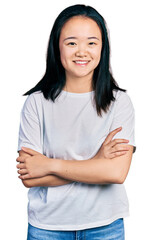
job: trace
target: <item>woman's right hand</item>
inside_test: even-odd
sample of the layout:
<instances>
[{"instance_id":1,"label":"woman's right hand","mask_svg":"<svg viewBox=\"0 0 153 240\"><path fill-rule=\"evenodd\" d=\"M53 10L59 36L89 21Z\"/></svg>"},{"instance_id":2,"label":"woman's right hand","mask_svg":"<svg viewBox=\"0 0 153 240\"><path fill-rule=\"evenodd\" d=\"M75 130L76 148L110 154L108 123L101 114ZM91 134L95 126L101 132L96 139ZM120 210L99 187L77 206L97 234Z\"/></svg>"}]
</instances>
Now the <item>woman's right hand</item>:
<instances>
[{"instance_id":1,"label":"woman's right hand","mask_svg":"<svg viewBox=\"0 0 153 240\"><path fill-rule=\"evenodd\" d=\"M122 139L116 139L112 140L115 135L120 131L122 130L122 127L121 127L119 128L118 128L109 133L106 138L96 155L93 158L93 159L98 158L104 158L111 159L126 154L129 149L129 145L127 144L129 141L130 140Z\"/></svg>"}]
</instances>

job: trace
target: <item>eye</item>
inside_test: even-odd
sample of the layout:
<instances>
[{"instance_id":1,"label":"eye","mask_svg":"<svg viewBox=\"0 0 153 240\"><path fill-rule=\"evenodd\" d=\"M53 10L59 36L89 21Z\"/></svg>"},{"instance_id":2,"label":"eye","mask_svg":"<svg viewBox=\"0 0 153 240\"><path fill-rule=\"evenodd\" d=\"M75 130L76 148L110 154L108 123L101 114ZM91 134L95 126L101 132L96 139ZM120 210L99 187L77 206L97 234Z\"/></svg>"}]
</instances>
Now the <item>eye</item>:
<instances>
[{"instance_id":1,"label":"eye","mask_svg":"<svg viewBox=\"0 0 153 240\"><path fill-rule=\"evenodd\" d=\"M89 42L89 45L93 46L91 45L96 45L96 43L94 42Z\"/></svg>"},{"instance_id":2,"label":"eye","mask_svg":"<svg viewBox=\"0 0 153 240\"><path fill-rule=\"evenodd\" d=\"M75 46L77 44L74 42L70 42L66 45Z\"/></svg>"}]
</instances>

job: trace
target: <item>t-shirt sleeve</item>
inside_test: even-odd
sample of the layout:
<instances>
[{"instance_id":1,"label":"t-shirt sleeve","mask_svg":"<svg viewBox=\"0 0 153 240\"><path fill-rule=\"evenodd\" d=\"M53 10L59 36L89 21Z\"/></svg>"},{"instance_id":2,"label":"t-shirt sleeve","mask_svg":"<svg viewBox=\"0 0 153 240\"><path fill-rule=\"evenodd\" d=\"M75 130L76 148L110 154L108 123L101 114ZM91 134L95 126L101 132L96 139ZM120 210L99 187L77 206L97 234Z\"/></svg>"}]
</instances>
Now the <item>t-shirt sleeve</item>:
<instances>
[{"instance_id":1,"label":"t-shirt sleeve","mask_svg":"<svg viewBox=\"0 0 153 240\"><path fill-rule=\"evenodd\" d=\"M36 103L34 97L30 95L25 102L23 108L21 112L20 121L19 133L18 138L18 146L17 151L21 151L21 147L25 147L30 148L41 153L42 153L41 134L40 123L36 107Z\"/></svg>"},{"instance_id":2,"label":"t-shirt sleeve","mask_svg":"<svg viewBox=\"0 0 153 240\"><path fill-rule=\"evenodd\" d=\"M123 92L119 92L116 97L115 110L113 121L110 128L110 132L119 127L122 127L122 130L115 135L113 139L120 138L121 138L129 140L129 145L133 145L134 147L134 153L136 149L135 138L135 113L133 105L130 98L127 93Z\"/></svg>"}]
</instances>

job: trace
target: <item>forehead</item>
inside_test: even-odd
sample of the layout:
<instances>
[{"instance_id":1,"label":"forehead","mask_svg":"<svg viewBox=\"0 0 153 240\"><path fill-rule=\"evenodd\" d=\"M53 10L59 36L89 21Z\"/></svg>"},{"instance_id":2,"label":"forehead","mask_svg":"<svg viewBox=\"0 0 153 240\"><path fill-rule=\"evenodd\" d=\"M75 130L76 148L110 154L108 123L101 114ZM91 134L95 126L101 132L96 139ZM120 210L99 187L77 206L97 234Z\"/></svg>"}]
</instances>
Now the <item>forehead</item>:
<instances>
[{"instance_id":1,"label":"forehead","mask_svg":"<svg viewBox=\"0 0 153 240\"><path fill-rule=\"evenodd\" d=\"M82 16L76 16L71 18L63 25L60 36L61 38L64 37L74 36L79 37L90 37L92 36L101 38L101 31L98 25L95 21L90 18Z\"/></svg>"}]
</instances>

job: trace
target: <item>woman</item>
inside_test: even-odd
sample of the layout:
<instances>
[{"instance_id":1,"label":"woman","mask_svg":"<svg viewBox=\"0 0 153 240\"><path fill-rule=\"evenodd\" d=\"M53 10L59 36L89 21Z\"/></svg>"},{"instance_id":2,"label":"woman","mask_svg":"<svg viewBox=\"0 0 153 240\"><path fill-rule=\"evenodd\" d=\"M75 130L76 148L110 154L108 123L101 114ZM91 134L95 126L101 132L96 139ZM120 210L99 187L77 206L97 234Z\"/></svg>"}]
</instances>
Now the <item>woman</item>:
<instances>
[{"instance_id":1,"label":"woman","mask_svg":"<svg viewBox=\"0 0 153 240\"><path fill-rule=\"evenodd\" d=\"M23 107L20 126L18 150L19 154L17 167L19 176L25 186L30 188L28 195L29 200L28 209L28 240L39 239L71 239L116 239L124 240L124 227L123 218L129 215L127 196L123 184L129 171L134 145L134 110L130 99L123 89L119 88L110 71L109 60L109 43L104 19L96 10L91 7L83 5L76 5L67 8L60 13L53 26L48 45L46 71L41 81L24 95L29 95Z\"/></svg>"}]
</instances>

